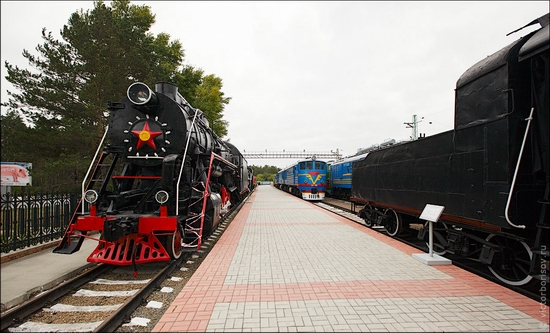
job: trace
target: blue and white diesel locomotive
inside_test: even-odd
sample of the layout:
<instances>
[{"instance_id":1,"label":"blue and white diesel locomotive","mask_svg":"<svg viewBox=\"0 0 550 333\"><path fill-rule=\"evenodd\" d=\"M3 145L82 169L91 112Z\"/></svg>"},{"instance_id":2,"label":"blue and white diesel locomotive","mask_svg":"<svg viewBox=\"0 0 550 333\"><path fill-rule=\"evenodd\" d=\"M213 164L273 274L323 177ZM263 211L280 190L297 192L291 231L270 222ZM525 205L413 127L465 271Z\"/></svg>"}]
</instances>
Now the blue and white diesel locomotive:
<instances>
[{"instance_id":1,"label":"blue and white diesel locomotive","mask_svg":"<svg viewBox=\"0 0 550 333\"><path fill-rule=\"evenodd\" d=\"M278 172L274 179L274 186L279 189L300 197L305 200L324 200L326 189L326 171L327 169L326 162L317 160L313 158L299 161L287 168Z\"/></svg>"},{"instance_id":2,"label":"blue and white diesel locomotive","mask_svg":"<svg viewBox=\"0 0 550 333\"><path fill-rule=\"evenodd\" d=\"M327 162L327 195L331 197L338 198L346 200L350 198L352 186L352 176L353 162L362 160L366 157L368 153L364 153L344 158L333 162Z\"/></svg>"}]
</instances>

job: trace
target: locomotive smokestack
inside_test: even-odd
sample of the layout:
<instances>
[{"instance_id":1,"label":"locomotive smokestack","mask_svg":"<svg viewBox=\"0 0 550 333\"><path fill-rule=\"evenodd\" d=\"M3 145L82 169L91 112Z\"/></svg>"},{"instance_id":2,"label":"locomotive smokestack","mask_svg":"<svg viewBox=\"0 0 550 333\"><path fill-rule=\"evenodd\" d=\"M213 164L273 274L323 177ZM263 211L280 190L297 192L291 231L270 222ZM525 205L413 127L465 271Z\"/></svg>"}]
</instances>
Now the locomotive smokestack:
<instances>
[{"instance_id":1,"label":"locomotive smokestack","mask_svg":"<svg viewBox=\"0 0 550 333\"><path fill-rule=\"evenodd\" d=\"M178 87L175 85L170 83L164 82L159 82L155 84L155 91L162 94L166 95L172 99L175 100L178 93Z\"/></svg>"},{"instance_id":2,"label":"locomotive smokestack","mask_svg":"<svg viewBox=\"0 0 550 333\"><path fill-rule=\"evenodd\" d=\"M155 86L155 92L163 94L175 101L179 104L182 105L186 105L190 106L188 102L185 99L178 91L178 87L174 84L166 82L158 82Z\"/></svg>"}]
</instances>

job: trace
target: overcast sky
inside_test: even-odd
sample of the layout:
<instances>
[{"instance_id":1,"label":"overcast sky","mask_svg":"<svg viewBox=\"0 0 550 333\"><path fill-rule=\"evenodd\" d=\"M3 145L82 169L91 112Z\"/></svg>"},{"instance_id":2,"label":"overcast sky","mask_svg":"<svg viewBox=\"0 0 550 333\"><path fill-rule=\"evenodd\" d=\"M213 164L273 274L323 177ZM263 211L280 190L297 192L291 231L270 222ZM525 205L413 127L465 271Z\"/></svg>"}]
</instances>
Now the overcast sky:
<instances>
[{"instance_id":1,"label":"overcast sky","mask_svg":"<svg viewBox=\"0 0 550 333\"><path fill-rule=\"evenodd\" d=\"M454 122L454 88L459 77L472 65L531 31L534 27L506 36L510 32L547 13L549 9L548 1L472 1L444 2L338 1L272 2L132 1L133 4L148 4L157 19L151 30L155 35L163 31L181 42L185 51L185 63L222 78L224 96L232 98L224 113L224 119L229 122L227 138L242 151L328 151L338 149L344 155L353 155L359 148L368 147L387 139L408 140L413 131L403 123L411 122L414 114L423 119L417 130L427 136L452 129ZM5 61L26 68L30 66L21 53L25 49L37 54L35 47L42 42L41 31L44 27L60 39L59 32L74 11L93 9L93 1L1 1L1 53L2 67L1 102L8 100L6 91L15 89L6 81ZM249 159L249 164L287 166L295 161L287 159L275 160Z\"/></svg>"}]
</instances>

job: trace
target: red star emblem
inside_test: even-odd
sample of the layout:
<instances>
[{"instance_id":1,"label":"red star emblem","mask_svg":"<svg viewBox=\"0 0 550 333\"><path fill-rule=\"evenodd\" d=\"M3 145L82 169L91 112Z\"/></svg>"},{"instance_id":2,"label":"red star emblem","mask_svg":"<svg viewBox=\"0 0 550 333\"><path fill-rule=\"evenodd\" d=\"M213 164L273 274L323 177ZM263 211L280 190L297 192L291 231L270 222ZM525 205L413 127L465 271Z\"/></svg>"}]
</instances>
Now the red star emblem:
<instances>
[{"instance_id":1,"label":"red star emblem","mask_svg":"<svg viewBox=\"0 0 550 333\"><path fill-rule=\"evenodd\" d=\"M133 130L130 132L139 138L136 149L139 149L145 144L149 145L152 148L156 150L156 146L153 139L162 134L162 132L152 132L150 129L148 122L145 122L145 123L142 130Z\"/></svg>"}]
</instances>

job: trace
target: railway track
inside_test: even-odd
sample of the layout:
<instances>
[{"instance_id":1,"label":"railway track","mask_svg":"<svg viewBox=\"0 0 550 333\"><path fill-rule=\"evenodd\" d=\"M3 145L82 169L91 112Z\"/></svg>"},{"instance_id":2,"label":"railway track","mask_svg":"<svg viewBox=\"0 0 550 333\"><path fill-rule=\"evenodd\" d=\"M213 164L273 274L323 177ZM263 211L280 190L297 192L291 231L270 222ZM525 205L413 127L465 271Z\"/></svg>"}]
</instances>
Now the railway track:
<instances>
[{"instance_id":1,"label":"railway track","mask_svg":"<svg viewBox=\"0 0 550 333\"><path fill-rule=\"evenodd\" d=\"M220 222L217 228L203 244L197 253L183 253L179 259L168 262L152 263L138 266L137 275L134 279L134 268L130 266L116 266L99 264L85 271L81 274L50 289L1 314L1 332L50 332L75 331L98 332L150 332L160 317L185 285L245 202L245 201L228 213Z\"/></svg>"},{"instance_id":2,"label":"railway track","mask_svg":"<svg viewBox=\"0 0 550 333\"><path fill-rule=\"evenodd\" d=\"M463 257L446 252L445 257L451 260L453 264L472 273L517 292L538 302L541 302L541 294L539 291L539 287L536 283L532 285L522 286L512 286L503 283L491 274L485 265ZM384 227L368 227L361 218L357 217L357 212L352 211L352 207L350 202L338 199L330 198L325 198L323 201L315 204L321 208L326 209L366 227L381 232L385 232ZM418 224L416 225L411 225L411 229L405 230L397 237L392 237L415 248L425 252L429 251L427 243L417 238L417 231L422 225ZM357 211L362 207L356 206Z\"/></svg>"},{"instance_id":3,"label":"railway track","mask_svg":"<svg viewBox=\"0 0 550 333\"><path fill-rule=\"evenodd\" d=\"M2 314L2 331L17 332L60 331L78 330L99 332L112 331L122 324L126 317L134 311L141 303L183 260L183 256L166 264L152 264L142 268L138 278L133 278L133 267L116 267L100 264L76 277L53 288Z\"/></svg>"}]
</instances>

